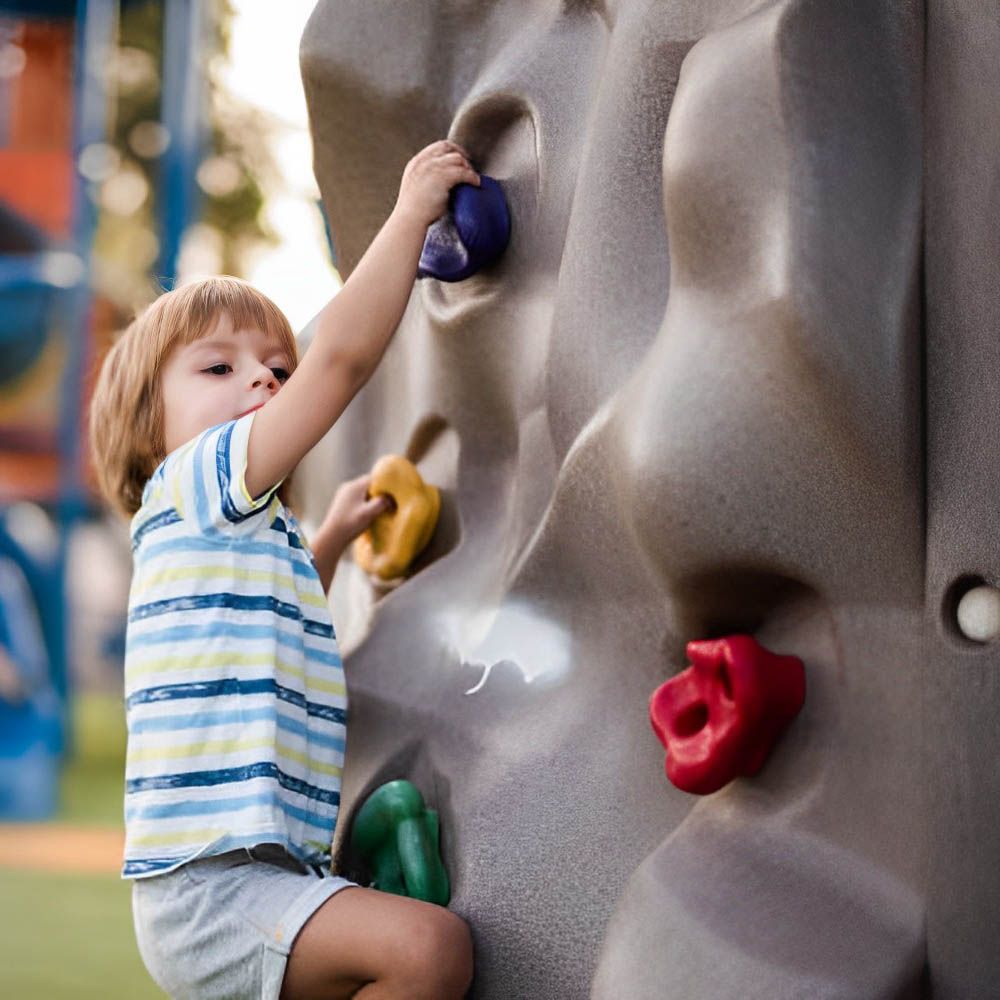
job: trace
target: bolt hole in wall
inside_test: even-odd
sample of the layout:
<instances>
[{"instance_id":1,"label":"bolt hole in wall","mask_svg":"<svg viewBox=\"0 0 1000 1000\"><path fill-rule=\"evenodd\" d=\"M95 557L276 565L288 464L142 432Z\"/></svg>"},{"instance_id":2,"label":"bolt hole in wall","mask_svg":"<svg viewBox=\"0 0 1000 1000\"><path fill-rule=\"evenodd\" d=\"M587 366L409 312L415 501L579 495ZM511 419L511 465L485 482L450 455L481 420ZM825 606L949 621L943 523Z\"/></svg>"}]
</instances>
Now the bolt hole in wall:
<instances>
[{"instance_id":1,"label":"bolt hole in wall","mask_svg":"<svg viewBox=\"0 0 1000 1000\"><path fill-rule=\"evenodd\" d=\"M964 648L976 648L995 642L1000 635L1000 588L981 576L969 574L958 577L947 589L942 604L942 623L945 634Z\"/></svg>"}]
</instances>

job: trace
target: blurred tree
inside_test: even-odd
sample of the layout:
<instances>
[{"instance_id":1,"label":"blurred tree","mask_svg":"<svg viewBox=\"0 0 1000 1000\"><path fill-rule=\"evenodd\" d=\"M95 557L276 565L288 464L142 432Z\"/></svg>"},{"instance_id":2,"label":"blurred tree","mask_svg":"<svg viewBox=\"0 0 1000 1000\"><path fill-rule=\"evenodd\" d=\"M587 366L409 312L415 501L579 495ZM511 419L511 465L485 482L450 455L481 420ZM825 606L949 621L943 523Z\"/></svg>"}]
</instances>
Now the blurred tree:
<instances>
[{"instance_id":1,"label":"blurred tree","mask_svg":"<svg viewBox=\"0 0 1000 1000\"><path fill-rule=\"evenodd\" d=\"M160 164L171 138L161 121L164 0L142 0L122 6L118 47L111 74L112 130L106 146L93 152L83 169L98 184L99 218L95 244L94 267L96 289L126 315L150 301L161 288L155 269L159 251L158 230ZM197 54L204 82L205 112L208 117L204 155L195 168L200 205L186 245L196 258L195 269L240 274L247 251L260 243L276 239L261 220L262 188L276 171L261 124L253 109L222 87L219 70L227 56L233 12L229 0L208 0L203 50Z\"/></svg>"}]
</instances>

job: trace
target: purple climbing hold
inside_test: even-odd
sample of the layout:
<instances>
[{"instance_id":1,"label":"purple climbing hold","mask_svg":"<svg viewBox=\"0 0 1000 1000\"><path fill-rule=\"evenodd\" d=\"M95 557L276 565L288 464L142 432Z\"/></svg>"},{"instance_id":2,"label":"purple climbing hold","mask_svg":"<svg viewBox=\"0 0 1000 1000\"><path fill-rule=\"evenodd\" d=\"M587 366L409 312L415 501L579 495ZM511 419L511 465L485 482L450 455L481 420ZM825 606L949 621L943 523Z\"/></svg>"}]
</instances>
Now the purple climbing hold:
<instances>
[{"instance_id":1,"label":"purple climbing hold","mask_svg":"<svg viewBox=\"0 0 1000 1000\"><path fill-rule=\"evenodd\" d=\"M481 186L458 184L451 190L448 213L429 227L419 263L418 277L430 277L449 282L461 281L493 263L501 256L509 241L511 224L507 204L500 184L488 175L480 174Z\"/></svg>"}]
</instances>

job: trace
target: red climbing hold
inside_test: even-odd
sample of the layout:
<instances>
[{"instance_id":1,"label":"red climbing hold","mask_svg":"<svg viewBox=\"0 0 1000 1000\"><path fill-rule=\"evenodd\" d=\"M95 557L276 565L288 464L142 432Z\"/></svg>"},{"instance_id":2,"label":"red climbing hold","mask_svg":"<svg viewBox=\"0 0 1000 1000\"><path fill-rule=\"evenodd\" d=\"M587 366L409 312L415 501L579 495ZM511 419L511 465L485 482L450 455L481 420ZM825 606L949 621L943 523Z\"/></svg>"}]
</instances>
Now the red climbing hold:
<instances>
[{"instance_id":1,"label":"red climbing hold","mask_svg":"<svg viewBox=\"0 0 1000 1000\"><path fill-rule=\"evenodd\" d=\"M697 794L711 794L738 776L750 776L759 771L775 742L803 706L805 694L805 672L800 658L771 653L748 635L735 635L723 638L688 642L686 650L691 666L659 687L650 698L650 718L655 732L667 750L666 771L669 780L680 789Z\"/></svg>"}]
</instances>

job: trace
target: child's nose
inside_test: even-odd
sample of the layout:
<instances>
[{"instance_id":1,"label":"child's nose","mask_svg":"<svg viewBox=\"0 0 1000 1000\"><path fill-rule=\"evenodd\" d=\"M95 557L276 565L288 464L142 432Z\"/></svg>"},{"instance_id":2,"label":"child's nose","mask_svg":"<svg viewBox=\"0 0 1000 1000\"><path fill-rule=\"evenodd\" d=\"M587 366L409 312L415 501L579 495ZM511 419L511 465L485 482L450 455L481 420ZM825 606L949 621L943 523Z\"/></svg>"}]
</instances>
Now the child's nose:
<instances>
[{"instance_id":1,"label":"child's nose","mask_svg":"<svg viewBox=\"0 0 1000 1000\"><path fill-rule=\"evenodd\" d=\"M278 382L276 377L270 368L263 367L256 372L252 384L252 388L256 388L263 385L270 389L277 389Z\"/></svg>"}]
</instances>

